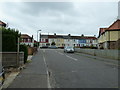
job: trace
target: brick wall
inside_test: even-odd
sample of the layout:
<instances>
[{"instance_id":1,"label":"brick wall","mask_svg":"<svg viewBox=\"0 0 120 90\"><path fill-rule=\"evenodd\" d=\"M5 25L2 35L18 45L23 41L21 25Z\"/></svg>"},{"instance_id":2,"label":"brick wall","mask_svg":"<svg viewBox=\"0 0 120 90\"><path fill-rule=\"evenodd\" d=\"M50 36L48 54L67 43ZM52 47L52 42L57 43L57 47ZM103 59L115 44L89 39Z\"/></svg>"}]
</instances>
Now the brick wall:
<instances>
[{"instance_id":1,"label":"brick wall","mask_svg":"<svg viewBox=\"0 0 120 90\"><path fill-rule=\"evenodd\" d=\"M28 47L28 55L33 55L37 50L37 48L33 47Z\"/></svg>"}]
</instances>

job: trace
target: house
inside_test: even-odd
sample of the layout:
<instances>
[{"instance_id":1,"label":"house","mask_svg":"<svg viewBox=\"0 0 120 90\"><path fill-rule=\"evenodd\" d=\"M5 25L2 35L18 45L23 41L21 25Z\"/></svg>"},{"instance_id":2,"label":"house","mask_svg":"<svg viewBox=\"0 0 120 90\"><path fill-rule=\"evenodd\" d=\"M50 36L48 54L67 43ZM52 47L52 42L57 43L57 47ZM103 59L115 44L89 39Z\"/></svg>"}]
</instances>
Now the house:
<instances>
[{"instance_id":1,"label":"house","mask_svg":"<svg viewBox=\"0 0 120 90\"><path fill-rule=\"evenodd\" d=\"M94 45L92 46L97 47L97 38L93 36L94 37L88 36L83 36L85 37L77 36L71 36L70 34L66 35L56 35L56 33L53 35L41 35L40 39L41 43L40 41L40 47L50 46L54 43L57 47L62 47L66 46L79 47L89 46Z\"/></svg>"},{"instance_id":2,"label":"house","mask_svg":"<svg viewBox=\"0 0 120 90\"><path fill-rule=\"evenodd\" d=\"M54 41L57 47L64 47L64 38L63 38L63 35L56 35L56 33L55 32L53 36L54 38L50 38L50 36L49 36L49 41L50 41L50 43L52 43L53 41L52 39L54 39ZM52 41L52 42L51 41ZM51 45L51 44L50 45Z\"/></svg>"},{"instance_id":3,"label":"house","mask_svg":"<svg viewBox=\"0 0 120 90\"><path fill-rule=\"evenodd\" d=\"M21 34L21 37L20 44L24 44L30 46L30 47L34 47L34 43L33 34L32 37L26 34Z\"/></svg>"},{"instance_id":4,"label":"house","mask_svg":"<svg viewBox=\"0 0 120 90\"><path fill-rule=\"evenodd\" d=\"M41 35L40 33L40 47L49 46L48 39L48 35Z\"/></svg>"},{"instance_id":5,"label":"house","mask_svg":"<svg viewBox=\"0 0 120 90\"><path fill-rule=\"evenodd\" d=\"M46 35L42 34L40 38L40 47L52 46L53 41L55 45L55 46L60 47L64 47L64 40L62 35L58 35L54 34L55 35Z\"/></svg>"},{"instance_id":6,"label":"house","mask_svg":"<svg viewBox=\"0 0 120 90\"><path fill-rule=\"evenodd\" d=\"M3 22L0 20L0 27L7 27L7 24Z\"/></svg>"},{"instance_id":7,"label":"house","mask_svg":"<svg viewBox=\"0 0 120 90\"><path fill-rule=\"evenodd\" d=\"M68 36L66 37L68 37L66 41L65 39L65 46L69 46L76 47L77 45L77 38L78 40L79 36L71 36L69 33Z\"/></svg>"},{"instance_id":8,"label":"house","mask_svg":"<svg viewBox=\"0 0 120 90\"><path fill-rule=\"evenodd\" d=\"M103 49L119 49L120 47L118 44L120 40L120 21L118 18L114 23L107 28L100 28L99 32L98 41L98 48Z\"/></svg>"},{"instance_id":9,"label":"house","mask_svg":"<svg viewBox=\"0 0 120 90\"><path fill-rule=\"evenodd\" d=\"M68 35L64 36L64 45L67 46L74 46L73 43L73 39L69 33Z\"/></svg>"},{"instance_id":10,"label":"house","mask_svg":"<svg viewBox=\"0 0 120 90\"><path fill-rule=\"evenodd\" d=\"M82 36L78 39L78 43L80 47L97 47L97 38L94 36Z\"/></svg>"}]
</instances>

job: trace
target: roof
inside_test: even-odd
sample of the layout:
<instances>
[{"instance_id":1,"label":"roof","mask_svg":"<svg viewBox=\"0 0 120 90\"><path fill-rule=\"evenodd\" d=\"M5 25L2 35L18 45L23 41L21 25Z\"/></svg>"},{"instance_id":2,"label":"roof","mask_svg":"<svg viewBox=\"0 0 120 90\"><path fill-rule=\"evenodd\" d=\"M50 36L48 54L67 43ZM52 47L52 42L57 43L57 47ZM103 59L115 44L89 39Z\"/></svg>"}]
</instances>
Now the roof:
<instances>
[{"instance_id":1,"label":"roof","mask_svg":"<svg viewBox=\"0 0 120 90\"><path fill-rule=\"evenodd\" d=\"M28 38L32 39L33 37L28 36L30 35L25 34L21 34L21 38Z\"/></svg>"},{"instance_id":2,"label":"roof","mask_svg":"<svg viewBox=\"0 0 120 90\"><path fill-rule=\"evenodd\" d=\"M48 38L63 38L65 36L63 35L48 35Z\"/></svg>"},{"instance_id":3,"label":"roof","mask_svg":"<svg viewBox=\"0 0 120 90\"><path fill-rule=\"evenodd\" d=\"M117 19L113 24L108 27L108 30L110 30L113 29L111 30L116 29L120 29L120 19Z\"/></svg>"},{"instance_id":4,"label":"roof","mask_svg":"<svg viewBox=\"0 0 120 90\"><path fill-rule=\"evenodd\" d=\"M94 36L74 36L62 35L48 35L48 38L60 38L69 39L67 38L72 39L98 39ZM42 35L41 34L41 36L42 36ZM43 34L43 36L44 36L44 35ZM46 35L45 34L45 36L46 36Z\"/></svg>"},{"instance_id":5,"label":"roof","mask_svg":"<svg viewBox=\"0 0 120 90\"><path fill-rule=\"evenodd\" d=\"M5 23L0 20L0 25L6 27L6 23Z\"/></svg>"},{"instance_id":6,"label":"roof","mask_svg":"<svg viewBox=\"0 0 120 90\"><path fill-rule=\"evenodd\" d=\"M120 19L117 19L114 23L107 28L100 28L99 31L99 36L98 37L107 31L115 31L120 29Z\"/></svg>"},{"instance_id":7,"label":"roof","mask_svg":"<svg viewBox=\"0 0 120 90\"><path fill-rule=\"evenodd\" d=\"M86 36L83 38L88 39L98 39L96 37L92 36Z\"/></svg>"}]
</instances>

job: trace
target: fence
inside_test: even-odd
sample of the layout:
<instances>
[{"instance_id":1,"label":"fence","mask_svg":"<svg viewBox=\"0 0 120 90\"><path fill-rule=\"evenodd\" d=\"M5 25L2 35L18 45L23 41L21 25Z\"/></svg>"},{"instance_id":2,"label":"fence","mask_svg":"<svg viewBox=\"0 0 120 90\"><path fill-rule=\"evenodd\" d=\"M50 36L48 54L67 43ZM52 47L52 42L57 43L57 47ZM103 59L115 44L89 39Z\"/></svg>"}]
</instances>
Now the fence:
<instances>
[{"instance_id":1,"label":"fence","mask_svg":"<svg viewBox=\"0 0 120 90\"><path fill-rule=\"evenodd\" d=\"M19 67L23 65L24 63L24 52L20 52L18 55L17 52L0 52L0 56L2 56L2 66L5 67Z\"/></svg>"},{"instance_id":2,"label":"fence","mask_svg":"<svg viewBox=\"0 0 120 90\"><path fill-rule=\"evenodd\" d=\"M107 50L93 49L85 49L75 48L76 53L77 52L84 53L96 56L98 56L106 58L115 59L120 60L120 50Z\"/></svg>"},{"instance_id":3,"label":"fence","mask_svg":"<svg viewBox=\"0 0 120 90\"><path fill-rule=\"evenodd\" d=\"M33 55L37 50L37 48L33 47L28 47L28 55Z\"/></svg>"}]
</instances>

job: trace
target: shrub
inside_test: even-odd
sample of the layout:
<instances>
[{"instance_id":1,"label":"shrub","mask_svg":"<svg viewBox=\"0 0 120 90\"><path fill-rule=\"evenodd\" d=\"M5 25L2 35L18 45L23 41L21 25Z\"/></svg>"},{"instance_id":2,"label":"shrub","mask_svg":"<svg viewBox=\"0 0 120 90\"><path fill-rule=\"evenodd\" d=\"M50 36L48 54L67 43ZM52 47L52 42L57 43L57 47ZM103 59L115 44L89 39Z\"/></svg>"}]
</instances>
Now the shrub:
<instances>
[{"instance_id":1,"label":"shrub","mask_svg":"<svg viewBox=\"0 0 120 90\"><path fill-rule=\"evenodd\" d=\"M2 51L5 52L13 52L17 51L17 47L15 39L15 36L6 34L3 34L2 37Z\"/></svg>"},{"instance_id":2,"label":"shrub","mask_svg":"<svg viewBox=\"0 0 120 90\"><path fill-rule=\"evenodd\" d=\"M20 37L20 34L18 30L7 28L0 28L0 31L2 31L2 52L16 52L17 50L18 37Z\"/></svg>"},{"instance_id":3,"label":"shrub","mask_svg":"<svg viewBox=\"0 0 120 90\"><path fill-rule=\"evenodd\" d=\"M54 42L52 42L51 45L56 45L56 43Z\"/></svg>"},{"instance_id":4,"label":"shrub","mask_svg":"<svg viewBox=\"0 0 120 90\"><path fill-rule=\"evenodd\" d=\"M24 53L24 63L28 62L27 61L28 55L28 49L26 45L20 45L20 51L23 51Z\"/></svg>"}]
</instances>

